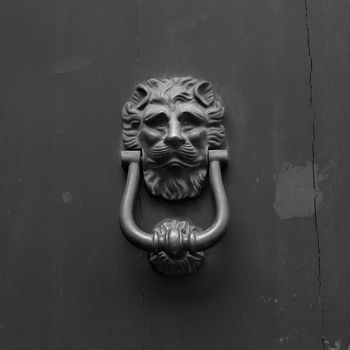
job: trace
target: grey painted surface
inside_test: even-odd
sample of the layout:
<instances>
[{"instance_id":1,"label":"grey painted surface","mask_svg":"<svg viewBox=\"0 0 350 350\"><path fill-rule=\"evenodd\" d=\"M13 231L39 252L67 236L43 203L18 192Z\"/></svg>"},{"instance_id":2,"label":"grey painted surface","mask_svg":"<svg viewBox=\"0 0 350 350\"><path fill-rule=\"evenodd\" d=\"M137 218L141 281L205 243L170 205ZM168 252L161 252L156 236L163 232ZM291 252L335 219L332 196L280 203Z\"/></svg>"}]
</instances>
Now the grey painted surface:
<instances>
[{"instance_id":1,"label":"grey painted surface","mask_svg":"<svg viewBox=\"0 0 350 350\"><path fill-rule=\"evenodd\" d=\"M270 349L313 350L325 348L347 349L350 341L349 229L349 163L347 155L349 144L349 5L345 0L333 2L299 1L260 1L154 0L137 2L104 0L38 1L2 1L0 70L1 74L1 195L0 276L1 280L0 345L5 350L107 349ZM225 120L231 157L224 178L231 207L231 219L226 238L208 253L205 265L199 273L183 279L165 280L149 267L146 255L134 248L122 237L118 225L118 208L125 177L119 163L121 108L136 82L152 77L186 74L210 80L225 102L226 112ZM205 228L214 216L211 196L207 187L198 199L175 205L151 198L142 187L137 212L138 220L147 230L166 216L186 216ZM302 185L290 179L289 195L295 188L296 215L280 215L274 206L280 178L285 179L284 164L295 170L304 169ZM322 192L316 219L310 212L310 188L315 174L319 174L317 195Z\"/></svg>"},{"instance_id":2,"label":"grey painted surface","mask_svg":"<svg viewBox=\"0 0 350 350\"><path fill-rule=\"evenodd\" d=\"M311 51L313 58L313 97L317 127L315 153L316 161L328 170L328 179L320 186L326 195L317 217L320 242L321 270L321 292L323 312L325 340L330 341L331 347L337 348L334 343L338 340L338 349L348 349L350 342L350 269L349 259L350 239L349 235L350 223L349 213L350 203L350 189L349 185L350 171L349 151L350 147L350 103L349 99L350 83L350 24L348 19L349 5L346 1L338 1L332 5L326 1L321 1L318 6L311 7L311 35L313 39L311 43Z\"/></svg>"},{"instance_id":3,"label":"grey painted surface","mask_svg":"<svg viewBox=\"0 0 350 350\"><path fill-rule=\"evenodd\" d=\"M134 85L135 56L134 45L135 23L134 4L127 2L103 1L46 1L6 1L1 3L1 116L2 125L1 178L1 230L0 241L1 277L0 348L9 350L26 349L134 349L139 346L143 315L140 279L139 253L124 240L119 232L117 213L124 175L119 165L120 123L120 109L128 93Z\"/></svg>"}]
</instances>

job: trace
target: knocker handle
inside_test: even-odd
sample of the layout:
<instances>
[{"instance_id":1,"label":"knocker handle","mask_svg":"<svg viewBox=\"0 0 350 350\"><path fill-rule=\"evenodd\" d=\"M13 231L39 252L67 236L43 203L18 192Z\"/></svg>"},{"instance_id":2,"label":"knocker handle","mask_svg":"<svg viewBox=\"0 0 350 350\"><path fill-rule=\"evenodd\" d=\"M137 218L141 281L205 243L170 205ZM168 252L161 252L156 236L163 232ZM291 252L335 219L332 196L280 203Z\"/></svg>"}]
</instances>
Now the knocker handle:
<instances>
[{"instance_id":1,"label":"knocker handle","mask_svg":"<svg viewBox=\"0 0 350 350\"><path fill-rule=\"evenodd\" d=\"M225 232L228 222L230 213L229 212L229 205L222 179L221 172L221 165L226 165L228 158L228 154L227 150L209 150L209 181L213 192L216 210L216 215L213 224L207 229L196 235L196 244L195 249L198 251L209 249L220 240Z\"/></svg>"},{"instance_id":2,"label":"knocker handle","mask_svg":"<svg viewBox=\"0 0 350 350\"><path fill-rule=\"evenodd\" d=\"M188 251L193 253L211 248L214 245L221 239L225 231L229 218L229 207L227 198L223 184L221 174L221 165L227 162L228 155L226 150L209 150L209 179L214 196L216 211L216 215L213 223L208 229L195 233L181 234L180 230L172 229L165 235L159 235L156 231L152 235L139 228L135 222L133 215L133 211L139 186L141 153L140 151L122 151L121 154L122 163L128 167L128 172L126 184L120 207L120 226L123 233L130 242L139 248L153 253L164 252L170 256L180 256Z\"/></svg>"},{"instance_id":3,"label":"knocker handle","mask_svg":"<svg viewBox=\"0 0 350 350\"><path fill-rule=\"evenodd\" d=\"M139 185L141 152L139 151L121 151L121 160L123 165L128 167L127 179L120 207L120 226L123 233L130 242L142 250L153 251L153 236L143 231L136 224L133 215L134 206Z\"/></svg>"}]
</instances>

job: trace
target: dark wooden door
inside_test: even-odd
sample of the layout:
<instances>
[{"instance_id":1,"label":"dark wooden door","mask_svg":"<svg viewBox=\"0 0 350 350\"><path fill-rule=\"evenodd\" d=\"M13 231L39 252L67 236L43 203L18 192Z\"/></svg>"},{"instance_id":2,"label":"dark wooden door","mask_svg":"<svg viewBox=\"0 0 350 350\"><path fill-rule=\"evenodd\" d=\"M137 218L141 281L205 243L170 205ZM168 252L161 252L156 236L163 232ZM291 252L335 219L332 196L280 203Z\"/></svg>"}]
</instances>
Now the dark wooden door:
<instances>
[{"instance_id":1,"label":"dark wooden door","mask_svg":"<svg viewBox=\"0 0 350 350\"><path fill-rule=\"evenodd\" d=\"M0 317L0 348L6 350L130 350L238 349L343 350L350 348L349 195L350 78L349 3L345 0L268 0L147 0L70 0L3 0L0 5L1 148ZM121 129L121 109L136 83L152 77L189 75L211 81L226 106L225 121L230 157L229 166L224 172L224 180L231 208L230 223L224 240L208 252L204 266L198 273L181 279L166 279L149 266L147 255L130 245L121 234L118 222L118 208L126 177L120 165ZM176 206L153 198L141 187L136 216L140 225L149 230L161 219L168 216L190 217L203 227L210 224L215 211L208 187L198 199Z\"/></svg>"}]
</instances>

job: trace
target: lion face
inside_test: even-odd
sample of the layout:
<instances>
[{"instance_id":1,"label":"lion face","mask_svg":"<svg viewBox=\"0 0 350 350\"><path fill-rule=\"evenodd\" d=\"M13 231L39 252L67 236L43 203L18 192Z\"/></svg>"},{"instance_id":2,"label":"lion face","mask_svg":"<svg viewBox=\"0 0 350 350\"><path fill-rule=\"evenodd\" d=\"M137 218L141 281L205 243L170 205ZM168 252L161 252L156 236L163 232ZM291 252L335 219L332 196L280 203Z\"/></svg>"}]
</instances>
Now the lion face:
<instances>
[{"instance_id":1,"label":"lion face","mask_svg":"<svg viewBox=\"0 0 350 350\"><path fill-rule=\"evenodd\" d=\"M124 108L124 143L129 148L142 149L142 162L144 175L147 186L151 193L167 199L181 199L198 195L207 174L208 158L208 150L211 145L220 142L224 134L223 126L217 123L219 111L223 115L223 109L219 103L214 100L209 83L205 82L200 82L192 78L176 78L164 80L150 80L144 85L139 85L136 89L136 96L133 100L134 106L127 103ZM209 107L215 104L216 114ZM125 121L126 113L128 118L127 123ZM216 118L213 124L213 114Z\"/></svg>"},{"instance_id":2,"label":"lion face","mask_svg":"<svg viewBox=\"0 0 350 350\"><path fill-rule=\"evenodd\" d=\"M191 197L195 196L199 191L206 174L208 142L207 137L207 117L204 110L199 106L194 106L188 103L181 103L165 102L160 104L156 103L149 104L145 109L142 118L142 126L137 138L142 150L142 156L144 173L146 181L152 193L156 195L162 195L168 199L180 199L186 196Z\"/></svg>"}]
</instances>

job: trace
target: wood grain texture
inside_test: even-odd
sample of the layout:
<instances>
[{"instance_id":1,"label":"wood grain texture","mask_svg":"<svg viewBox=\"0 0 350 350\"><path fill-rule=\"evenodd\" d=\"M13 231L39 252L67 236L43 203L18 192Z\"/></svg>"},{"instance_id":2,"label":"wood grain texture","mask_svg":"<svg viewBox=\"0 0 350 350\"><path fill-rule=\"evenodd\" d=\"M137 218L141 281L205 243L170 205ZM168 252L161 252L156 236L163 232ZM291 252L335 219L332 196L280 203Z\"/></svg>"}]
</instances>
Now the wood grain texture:
<instances>
[{"instance_id":1,"label":"wood grain texture","mask_svg":"<svg viewBox=\"0 0 350 350\"><path fill-rule=\"evenodd\" d=\"M7 350L92 350L265 349L314 350L347 349L350 343L349 220L349 133L349 4L345 1L229 0L135 0L14 1L4 0L0 6L0 124L1 195L0 208L0 348ZM212 81L226 108L225 123L230 160L223 176L232 211L229 228L223 241L207 253L205 264L197 274L181 279L167 279L155 272L149 264L147 256L130 245L121 234L118 223L118 207L125 180L119 157L121 142L121 108L138 82L148 78L190 75ZM207 185L198 199L175 203L152 198L142 183L136 216L138 222L147 231L166 216L189 219L199 226L208 228L214 216L212 196ZM282 215L274 207L279 179L286 179L288 190L279 192L278 203L283 203L285 193L293 193L296 207ZM319 192L317 218L313 215L308 202L315 189Z\"/></svg>"},{"instance_id":2,"label":"wood grain texture","mask_svg":"<svg viewBox=\"0 0 350 350\"><path fill-rule=\"evenodd\" d=\"M143 327L139 252L129 245L119 232L118 209L124 175L120 166L121 108L135 83L134 76L136 63L135 34L135 5L127 1L39 1L6 1L1 3L1 52L0 56L1 84L2 157L1 166L1 230L0 241L1 277L0 348L9 350L32 349L134 349L139 346Z\"/></svg>"},{"instance_id":3,"label":"wood grain texture","mask_svg":"<svg viewBox=\"0 0 350 350\"><path fill-rule=\"evenodd\" d=\"M183 280L168 281L154 274L145 261L145 308L146 312L145 343L151 349L231 349L235 348L258 349L321 349L321 320L318 299L318 250L313 216L281 220L273 208L277 177L286 162L302 166L312 161L313 115L309 105L309 60L304 2L189 1L151 1L146 3L139 1L139 59L141 80L152 76L183 75L188 74L210 80L223 101L226 109L225 124L231 159L224 175L231 208L231 222L225 239L208 253L205 265L199 273ZM211 196L207 188L200 198L178 206L156 201L142 193L144 226L149 229L164 216L190 217L199 226L208 227L214 214ZM312 172L308 172L309 181L312 185Z\"/></svg>"}]
</instances>

